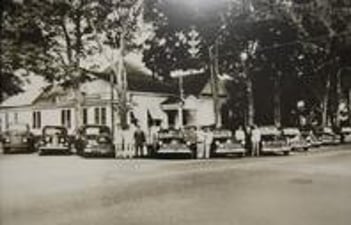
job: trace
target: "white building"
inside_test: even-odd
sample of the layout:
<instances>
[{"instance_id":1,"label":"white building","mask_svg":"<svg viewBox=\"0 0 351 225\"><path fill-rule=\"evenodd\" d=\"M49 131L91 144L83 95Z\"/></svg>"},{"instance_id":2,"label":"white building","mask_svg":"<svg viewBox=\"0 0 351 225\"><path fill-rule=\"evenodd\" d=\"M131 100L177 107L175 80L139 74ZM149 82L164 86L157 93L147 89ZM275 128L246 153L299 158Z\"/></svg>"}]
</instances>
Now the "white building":
<instances>
[{"instance_id":1,"label":"white building","mask_svg":"<svg viewBox=\"0 0 351 225\"><path fill-rule=\"evenodd\" d=\"M3 102L0 106L0 129L4 132L10 123L24 123L30 126L34 134L40 134L43 127L47 125L62 125L66 126L71 134L75 131L76 127L75 116L75 101L72 89L64 89L59 86L50 85L45 88L29 93L25 92L10 98ZM143 130L148 131L150 120L160 122L162 127L176 126L178 119L179 97L179 90L176 82L169 84L165 83L139 72L134 71L127 74L128 89L127 95L131 108L128 117L129 123L136 119ZM206 125L213 124L215 115L214 112L211 87L209 77L204 74L184 78L184 104L183 108L184 120L184 125ZM83 116L82 121L86 124L103 124L111 126L111 94L110 83L105 79L101 78L86 82L81 85L81 91L84 95L83 112ZM224 102L226 95L223 85L220 85L219 91L220 97L220 102ZM116 123L118 123L118 119L116 115Z\"/></svg>"}]
</instances>

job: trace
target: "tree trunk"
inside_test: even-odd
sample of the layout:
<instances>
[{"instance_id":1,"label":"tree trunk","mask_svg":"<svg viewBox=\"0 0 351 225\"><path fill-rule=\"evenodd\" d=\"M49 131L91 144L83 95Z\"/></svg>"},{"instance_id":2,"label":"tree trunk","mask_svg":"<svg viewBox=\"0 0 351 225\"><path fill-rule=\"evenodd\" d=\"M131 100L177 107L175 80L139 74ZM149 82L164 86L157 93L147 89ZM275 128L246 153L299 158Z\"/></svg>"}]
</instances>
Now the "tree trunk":
<instances>
[{"instance_id":1,"label":"tree trunk","mask_svg":"<svg viewBox=\"0 0 351 225\"><path fill-rule=\"evenodd\" d=\"M117 83L119 96L118 102L119 100L119 110L118 110L120 118L120 125L122 129L126 129L128 125L127 116L128 111L127 96L127 73L124 65L124 61L125 41L125 35L124 32L121 36L120 41L120 57L118 61L118 72L117 77L118 85Z\"/></svg>"},{"instance_id":2,"label":"tree trunk","mask_svg":"<svg viewBox=\"0 0 351 225\"><path fill-rule=\"evenodd\" d=\"M348 92L348 101L349 105L348 109L349 115L349 124L351 127L351 85Z\"/></svg>"},{"instance_id":3,"label":"tree trunk","mask_svg":"<svg viewBox=\"0 0 351 225\"><path fill-rule=\"evenodd\" d=\"M73 91L74 91L75 103L75 125L77 129L83 125L83 111L84 97L81 91L80 90L80 84L76 84Z\"/></svg>"},{"instance_id":4,"label":"tree trunk","mask_svg":"<svg viewBox=\"0 0 351 225\"><path fill-rule=\"evenodd\" d=\"M322 126L324 127L328 125L328 111L329 95L331 83L330 78L330 74L328 74L326 82L325 92L323 98L322 109Z\"/></svg>"},{"instance_id":5,"label":"tree trunk","mask_svg":"<svg viewBox=\"0 0 351 225\"><path fill-rule=\"evenodd\" d=\"M281 125L281 97L280 80L280 75L276 75L278 76L274 77L274 95L273 99L274 107L274 122L275 126L280 127Z\"/></svg>"},{"instance_id":6,"label":"tree trunk","mask_svg":"<svg viewBox=\"0 0 351 225\"><path fill-rule=\"evenodd\" d=\"M247 91L246 89L247 95L247 121L248 125L253 125L254 123L254 118L255 114L254 109L254 103L253 88L253 84L252 77L247 74L248 78L247 81ZM247 71L245 72L247 73Z\"/></svg>"}]
</instances>

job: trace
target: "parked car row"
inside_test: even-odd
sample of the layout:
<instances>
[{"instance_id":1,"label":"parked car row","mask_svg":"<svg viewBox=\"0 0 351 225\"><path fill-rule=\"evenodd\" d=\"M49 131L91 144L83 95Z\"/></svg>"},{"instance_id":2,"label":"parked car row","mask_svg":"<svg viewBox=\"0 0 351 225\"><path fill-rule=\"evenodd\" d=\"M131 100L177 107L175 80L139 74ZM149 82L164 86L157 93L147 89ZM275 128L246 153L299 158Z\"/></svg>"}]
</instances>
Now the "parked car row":
<instances>
[{"instance_id":1,"label":"parked car row","mask_svg":"<svg viewBox=\"0 0 351 225\"><path fill-rule=\"evenodd\" d=\"M115 151L113 145L111 132L109 127L101 125L85 125L78 129L76 136L69 136L67 129L63 126L46 126L42 129L42 133L38 138L31 133L28 125L20 124L15 125L10 125L9 129L4 133L2 138L4 153L14 153L18 152L29 153L37 151L39 155L60 154L68 154L77 153L77 154L85 157L92 156L114 156Z\"/></svg>"},{"instance_id":2,"label":"parked car row","mask_svg":"<svg viewBox=\"0 0 351 225\"><path fill-rule=\"evenodd\" d=\"M31 133L28 125L20 124L10 125L8 130L2 134L2 138L4 153L27 152L31 152L38 151L38 155L57 154L70 154L75 153L84 157L102 156L111 157L115 157L115 152L113 142L113 138L109 127L102 125L84 125L78 129L75 136L69 136L66 128L62 126L45 126L42 131L41 135L37 137ZM315 132L307 131L301 131L297 128L291 127L280 129L272 126L259 127L261 135L260 154L280 152L287 155L292 151L306 151L310 148L325 145L333 145L338 144L345 140L351 139L351 128L346 128L342 129L340 134L335 134L331 128L327 128L319 129ZM160 131L157 135L156 143L153 143L151 147L151 156L170 154L187 154L193 158L197 158L197 141L196 133L189 130L190 129L180 130L169 129ZM232 131L224 129L212 129L213 140L210 146L210 157L221 155L233 155L244 156L250 153L250 149L245 141L236 139Z\"/></svg>"}]
</instances>

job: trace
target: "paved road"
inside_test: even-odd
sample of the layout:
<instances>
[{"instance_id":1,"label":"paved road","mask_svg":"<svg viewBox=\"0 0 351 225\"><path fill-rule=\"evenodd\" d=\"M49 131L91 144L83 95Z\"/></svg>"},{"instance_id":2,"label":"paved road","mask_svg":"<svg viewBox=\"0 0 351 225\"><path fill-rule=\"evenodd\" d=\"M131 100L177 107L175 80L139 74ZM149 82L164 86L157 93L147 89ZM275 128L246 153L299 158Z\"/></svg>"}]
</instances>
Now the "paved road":
<instances>
[{"instance_id":1,"label":"paved road","mask_svg":"<svg viewBox=\"0 0 351 225\"><path fill-rule=\"evenodd\" d=\"M131 225L154 225L191 224L212 225L216 224L241 225L282 225L286 224L329 225L351 225L351 146L316 150L311 153L299 153L289 157L282 156L238 159L188 160L116 160L93 159L87 160L74 156L51 156L39 157L35 155L0 155L0 224L51 225L102 225L106 224Z\"/></svg>"}]
</instances>

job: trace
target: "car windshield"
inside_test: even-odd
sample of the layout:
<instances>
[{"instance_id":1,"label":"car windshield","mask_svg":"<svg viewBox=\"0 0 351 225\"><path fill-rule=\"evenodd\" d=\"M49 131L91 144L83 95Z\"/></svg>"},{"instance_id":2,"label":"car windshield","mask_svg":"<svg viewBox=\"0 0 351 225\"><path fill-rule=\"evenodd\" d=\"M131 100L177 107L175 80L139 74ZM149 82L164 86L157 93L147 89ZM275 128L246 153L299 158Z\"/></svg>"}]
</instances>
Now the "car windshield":
<instances>
[{"instance_id":1,"label":"car windshield","mask_svg":"<svg viewBox=\"0 0 351 225\"><path fill-rule=\"evenodd\" d=\"M262 140L265 141L273 141L282 140L282 138L276 135L262 135Z\"/></svg>"},{"instance_id":2,"label":"car windshield","mask_svg":"<svg viewBox=\"0 0 351 225\"><path fill-rule=\"evenodd\" d=\"M28 126L24 124L14 124L9 126L9 131L12 132L24 132L28 131Z\"/></svg>"},{"instance_id":3,"label":"car windshield","mask_svg":"<svg viewBox=\"0 0 351 225\"><path fill-rule=\"evenodd\" d=\"M221 138L231 138L232 136L232 132L228 130L215 130L213 133L214 137Z\"/></svg>"},{"instance_id":4,"label":"car windshield","mask_svg":"<svg viewBox=\"0 0 351 225\"><path fill-rule=\"evenodd\" d=\"M65 130L64 128L56 127L49 127L44 129L44 134L47 135L61 135L65 134Z\"/></svg>"},{"instance_id":5,"label":"car windshield","mask_svg":"<svg viewBox=\"0 0 351 225\"><path fill-rule=\"evenodd\" d=\"M179 131L163 131L165 132L160 132L159 134L159 138L162 139L179 139L183 138L183 134Z\"/></svg>"},{"instance_id":6,"label":"car windshield","mask_svg":"<svg viewBox=\"0 0 351 225\"><path fill-rule=\"evenodd\" d=\"M83 131L84 134L90 136L95 136L103 134L108 134L110 133L108 128L106 127L85 127Z\"/></svg>"}]
</instances>

